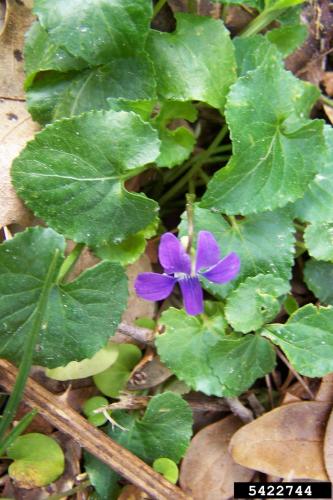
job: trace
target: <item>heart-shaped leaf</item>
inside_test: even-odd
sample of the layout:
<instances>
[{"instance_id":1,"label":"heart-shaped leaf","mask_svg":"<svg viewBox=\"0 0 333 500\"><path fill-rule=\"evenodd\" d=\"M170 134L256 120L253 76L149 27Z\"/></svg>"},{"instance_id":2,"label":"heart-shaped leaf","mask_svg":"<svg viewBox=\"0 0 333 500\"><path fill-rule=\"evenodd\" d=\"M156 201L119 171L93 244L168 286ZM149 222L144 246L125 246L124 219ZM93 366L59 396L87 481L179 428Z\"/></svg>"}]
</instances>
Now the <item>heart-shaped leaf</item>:
<instances>
[{"instance_id":1,"label":"heart-shaped leaf","mask_svg":"<svg viewBox=\"0 0 333 500\"><path fill-rule=\"evenodd\" d=\"M145 228L156 218L157 204L143 195L126 191L124 182L142 170L146 164L153 161L159 155L159 141L156 132L133 113L107 111L90 113L74 118L57 122L45 129L32 140L15 161L12 170L13 182L18 193L32 210L50 225L74 240L96 245L110 241L117 243Z\"/></svg>"},{"instance_id":2,"label":"heart-shaped leaf","mask_svg":"<svg viewBox=\"0 0 333 500\"><path fill-rule=\"evenodd\" d=\"M193 389L209 395L224 396L236 396L251 386L256 379L266 374L274 368L275 358L274 350L268 342L262 342L259 336L249 335L245 336L224 333L225 322L221 316L212 317L207 320L197 317L188 316L185 311L171 308L161 316L161 322L165 327L165 333L157 337L156 341L157 349L162 361L182 380Z\"/></svg>"},{"instance_id":3,"label":"heart-shaped leaf","mask_svg":"<svg viewBox=\"0 0 333 500\"><path fill-rule=\"evenodd\" d=\"M227 320L236 331L246 333L256 330L266 323L273 319L278 313L281 307L281 302L277 299L282 295L288 292L289 286L283 279L268 275L259 275L252 278L248 278L235 290L229 296L227 302L225 311Z\"/></svg>"},{"instance_id":4,"label":"heart-shaped leaf","mask_svg":"<svg viewBox=\"0 0 333 500\"><path fill-rule=\"evenodd\" d=\"M226 110L226 116L233 141L233 155L227 167L218 171L210 182L201 204L202 207L212 207L224 213L233 214L249 214L281 207L303 195L308 185L325 161L326 146L323 131L323 122L318 120L309 120L304 117L318 97L318 90L302 82L286 71L280 61L273 57L266 64L238 79L228 95Z\"/></svg>"},{"instance_id":5,"label":"heart-shaped leaf","mask_svg":"<svg viewBox=\"0 0 333 500\"><path fill-rule=\"evenodd\" d=\"M43 28L47 30L53 42L57 45L63 47L72 54L85 60L92 65L100 64L109 62L111 58L122 58L131 57L134 51L138 52L143 51L148 33L150 20L152 13L152 3L145 0L123 0L119 2L111 2L107 0L87 0L83 3L79 0L59 0L55 2L51 0L34 0L34 11L38 16Z\"/></svg>"},{"instance_id":6,"label":"heart-shaped leaf","mask_svg":"<svg viewBox=\"0 0 333 500\"><path fill-rule=\"evenodd\" d=\"M35 227L18 234L12 240L8 240L0 246L0 271L2 278L0 286L1 299L0 306L0 335L1 341L0 356L18 363L23 354L24 342L29 332L42 296L47 302L34 358L35 363L52 368L64 365L74 360L80 360L91 357L106 344L110 336L114 334L127 303L127 280L123 269L117 264L105 262L87 270L71 283L57 283L57 273L64 258L65 239L51 229ZM59 256L55 272L47 293L43 287L50 264L57 251Z\"/></svg>"},{"instance_id":7,"label":"heart-shaped leaf","mask_svg":"<svg viewBox=\"0 0 333 500\"><path fill-rule=\"evenodd\" d=\"M223 108L229 88L236 78L236 67L233 46L228 32L220 20L215 20L211 18L178 13L176 17L177 21L177 30L173 33L165 33L158 31L152 31L148 41L148 50L156 70L157 88L159 94L165 99L184 101L201 100L217 108ZM214 50L209 50L212 39L214 39Z\"/></svg>"}]
</instances>

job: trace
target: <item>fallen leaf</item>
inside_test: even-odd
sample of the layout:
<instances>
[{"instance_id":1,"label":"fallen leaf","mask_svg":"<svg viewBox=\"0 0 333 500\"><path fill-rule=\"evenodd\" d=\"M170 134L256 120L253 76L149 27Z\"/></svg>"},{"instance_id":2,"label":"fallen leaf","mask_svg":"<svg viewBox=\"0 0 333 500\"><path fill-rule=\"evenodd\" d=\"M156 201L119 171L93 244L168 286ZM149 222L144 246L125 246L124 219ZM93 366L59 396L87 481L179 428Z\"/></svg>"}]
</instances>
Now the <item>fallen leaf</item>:
<instances>
[{"instance_id":1,"label":"fallen leaf","mask_svg":"<svg viewBox=\"0 0 333 500\"><path fill-rule=\"evenodd\" d=\"M324 457L326 469L328 476L330 481L333 482L333 412L331 412L327 424L324 442Z\"/></svg>"},{"instance_id":2,"label":"fallen leaf","mask_svg":"<svg viewBox=\"0 0 333 500\"><path fill-rule=\"evenodd\" d=\"M145 301L137 296L134 289L134 283L136 278L139 273L146 272L151 272L152 270L150 262L147 256L143 255L138 261L132 264L127 267L127 274L129 281L129 298L127 308L123 316L122 321L128 324L133 324L136 319L140 317L147 317L151 318L154 316L155 306L154 302Z\"/></svg>"},{"instance_id":3,"label":"fallen leaf","mask_svg":"<svg viewBox=\"0 0 333 500\"><path fill-rule=\"evenodd\" d=\"M323 377L316 395L316 401L320 401L333 403L333 373L332 373Z\"/></svg>"},{"instance_id":4,"label":"fallen leaf","mask_svg":"<svg viewBox=\"0 0 333 500\"><path fill-rule=\"evenodd\" d=\"M329 403L312 401L308 402L302 401L281 406L267 413L263 416L241 428L233 437L230 444L230 451L235 461L241 465L269 474L290 479L303 478L327 480L327 474L325 469L323 453L323 443L326 424L331 407Z\"/></svg>"},{"instance_id":5,"label":"fallen leaf","mask_svg":"<svg viewBox=\"0 0 333 500\"><path fill-rule=\"evenodd\" d=\"M142 364L140 363L136 369L132 372L130 380L127 383L127 390L139 390L148 389L164 382L172 376L172 372L163 364L162 364L160 360L157 356Z\"/></svg>"},{"instance_id":6,"label":"fallen leaf","mask_svg":"<svg viewBox=\"0 0 333 500\"><path fill-rule=\"evenodd\" d=\"M329 71L324 73L322 82L323 84L327 95L332 96L333 94L333 71Z\"/></svg>"},{"instance_id":7,"label":"fallen leaf","mask_svg":"<svg viewBox=\"0 0 333 500\"><path fill-rule=\"evenodd\" d=\"M23 55L24 35L34 18L31 11L32 5L32 0L7 0L5 18L3 28L0 34L0 51L1 55L0 78L0 98L20 99L24 99L24 93L23 84L24 80Z\"/></svg>"},{"instance_id":8,"label":"fallen leaf","mask_svg":"<svg viewBox=\"0 0 333 500\"><path fill-rule=\"evenodd\" d=\"M254 472L235 463L228 451L228 445L233 434L242 426L242 422L235 416L229 416L221 420L208 426L198 432L192 440L181 465L180 480L180 484L183 490L195 500L225 500L233 497L233 489L235 481L250 481L254 474Z\"/></svg>"},{"instance_id":9,"label":"fallen leaf","mask_svg":"<svg viewBox=\"0 0 333 500\"><path fill-rule=\"evenodd\" d=\"M6 225L13 223L18 223L25 226L31 222L33 217L31 213L17 196L11 184L10 171L12 160L17 156L28 140L32 139L39 127L32 120L25 107L25 103L20 101L0 99L0 227Z\"/></svg>"},{"instance_id":10,"label":"fallen leaf","mask_svg":"<svg viewBox=\"0 0 333 500\"><path fill-rule=\"evenodd\" d=\"M133 485L126 485L122 490L118 498L118 500L148 500L149 498L144 492Z\"/></svg>"}]
</instances>

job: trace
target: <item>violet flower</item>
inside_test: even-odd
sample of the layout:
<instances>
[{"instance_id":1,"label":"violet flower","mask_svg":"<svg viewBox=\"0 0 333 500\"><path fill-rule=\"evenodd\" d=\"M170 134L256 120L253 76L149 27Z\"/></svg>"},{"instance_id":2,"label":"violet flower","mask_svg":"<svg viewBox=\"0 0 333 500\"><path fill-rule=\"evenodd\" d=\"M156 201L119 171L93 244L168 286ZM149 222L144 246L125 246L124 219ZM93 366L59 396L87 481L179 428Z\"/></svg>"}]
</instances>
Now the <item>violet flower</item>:
<instances>
[{"instance_id":1,"label":"violet flower","mask_svg":"<svg viewBox=\"0 0 333 500\"><path fill-rule=\"evenodd\" d=\"M190 315L196 315L203 312L203 291L199 279L201 275L213 283L221 284L226 283L235 278L240 268L240 260L237 254L233 252L228 254L225 258L220 259L220 249L213 234L207 231L200 231L198 235L196 258L193 263L179 240L171 233L165 233L161 238L159 249L159 260L164 270L163 274L149 272L139 274L134 285L137 295L146 300L156 301L164 299L170 295L176 283L180 285L186 312Z\"/></svg>"}]
</instances>

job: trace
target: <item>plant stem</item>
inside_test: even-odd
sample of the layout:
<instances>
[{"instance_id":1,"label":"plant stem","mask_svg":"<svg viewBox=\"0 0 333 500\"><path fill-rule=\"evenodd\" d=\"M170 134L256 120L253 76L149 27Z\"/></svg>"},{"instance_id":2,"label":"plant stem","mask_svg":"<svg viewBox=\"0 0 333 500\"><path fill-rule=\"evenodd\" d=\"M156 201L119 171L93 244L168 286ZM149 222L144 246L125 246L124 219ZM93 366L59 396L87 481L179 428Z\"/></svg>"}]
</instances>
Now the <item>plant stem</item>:
<instances>
[{"instance_id":1,"label":"plant stem","mask_svg":"<svg viewBox=\"0 0 333 500\"><path fill-rule=\"evenodd\" d=\"M21 361L17 378L12 392L7 403L0 422L0 445L2 448L4 441L4 436L7 429L11 423L14 417L20 402L30 370L32 364L34 351L42 325L50 290L54 281L54 276L59 254L59 250L56 250L51 261L40 296L37 306L33 314L34 317L31 328L25 340L22 360Z\"/></svg>"},{"instance_id":2,"label":"plant stem","mask_svg":"<svg viewBox=\"0 0 333 500\"><path fill-rule=\"evenodd\" d=\"M155 5L153 10L153 14L152 18L153 20L160 11L163 7L167 1L168 0L158 0L158 1Z\"/></svg>"},{"instance_id":3,"label":"plant stem","mask_svg":"<svg viewBox=\"0 0 333 500\"><path fill-rule=\"evenodd\" d=\"M185 162L179 167L173 169L166 174L164 178L165 183L171 183L175 179L179 177L191 166L197 161L204 156L206 152L205 150L194 156ZM211 153L212 154L218 153L226 151L232 151L232 144L226 144L221 146L216 147ZM226 156L227 159L230 156Z\"/></svg>"},{"instance_id":4,"label":"plant stem","mask_svg":"<svg viewBox=\"0 0 333 500\"><path fill-rule=\"evenodd\" d=\"M328 97L324 95L321 95L319 99L320 99L321 102L327 105L328 105L328 106L333 108L333 99L331 99Z\"/></svg>"},{"instance_id":5,"label":"plant stem","mask_svg":"<svg viewBox=\"0 0 333 500\"><path fill-rule=\"evenodd\" d=\"M57 279L57 283L59 283L63 281L66 276L70 271L76 262L80 255L85 245L84 243L79 243L75 245L75 246L68 256L67 256L62 265L59 271L59 273Z\"/></svg>"},{"instance_id":6,"label":"plant stem","mask_svg":"<svg viewBox=\"0 0 333 500\"><path fill-rule=\"evenodd\" d=\"M215 163L219 162L228 161L230 157L229 155L223 155L219 156L212 156L211 158L207 159L205 163L209 164L211 163Z\"/></svg>"},{"instance_id":7,"label":"plant stem","mask_svg":"<svg viewBox=\"0 0 333 500\"><path fill-rule=\"evenodd\" d=\"M6 437L0 447L0 456L2 456L9 446L15 441L17 437L21 435L24 431L30 424L33 419L37 414L38 413L36 409L33 409L23 417L20 421L10 432Z\"/></svg>"},{"instance_id":8,"label":"plant stem","mask_svg":"<svg viewBox=\"0 0 333 500\"><path fill-rule=\"evenodd\" d=\"M241 34L240 37L243 38L251 36L256 34L263 30L267 26L279 16L286 9L282 9L272 10L268 9L263 11L254 19L253 19Z\"/></svg>"},{"instance_id":9,"label":"plant stem","mask_svg":"<svg viewBox=\"0 0 333 500\"><path fill-rule=\"evenodd\" d=\"M224 125L213 141L207 149L201 155L197 157L189 171L185 175L166 193L161 197L160 202L161 205L165 203L176 195L181 189L195 174L215 151L215 149L224 138L228 131L227 125Z\"/></svg>"},{"instance_id":10,"label":"plant stem","mask_svg":"<svg viewBox=\"0 0 333 500\"><path fill-rule=\"evenodd\" d=\"M193 194L187 194L186 197L186 209L187 215L188 235L188 239L187 250L186 248L187 253L191 255L192 246L193 242L194 228L194 213L193 206L195 199L195 195ZM192 267L194 266L194 262L192 258Z\"/></svg>"}]
</instances>

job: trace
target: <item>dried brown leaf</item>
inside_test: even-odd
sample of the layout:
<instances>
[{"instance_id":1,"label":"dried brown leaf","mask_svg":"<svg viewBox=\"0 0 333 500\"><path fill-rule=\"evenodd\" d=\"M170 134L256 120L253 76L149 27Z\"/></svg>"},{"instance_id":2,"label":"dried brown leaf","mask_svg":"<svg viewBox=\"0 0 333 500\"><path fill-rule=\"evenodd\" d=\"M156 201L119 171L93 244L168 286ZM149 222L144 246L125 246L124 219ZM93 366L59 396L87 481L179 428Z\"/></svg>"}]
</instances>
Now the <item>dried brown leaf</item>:
<instances>
[{"instance_id":1,"label":"dried brown leaf","mask_svg":"<svg viewBox=\"0 0 333 500\"><path fill-rule=\"evenodd\" d=\"M322 82L325 89L327 95L332 96L333 96L333 71L329 71L324 73Z\"/></svg>"},{"instance_id":2,"label":"dried brown leaf","mask_svg":"<svg viewBox=\"0 0 333 500\"><path fill-rule=\"evenodd\" d=\"M332 373L323 377L320 385L316 395L316 401L321 401L333 403L333 373Z\"/></svg>"},{"instance_id":3,"label":"dried brown leaf","mask_svg":"<svg viewBox=\"0 0 333 500\"><path fill-rule=\"evenodd\" d=\"M132 374L130 379L127 384L127 390L139 390L148 389L164 382L172 376L172 372L160 361L159 357L155 356L154 358L149 360L145 363L136 367Z\"/></svg>"},{"instance_id":4,"label":"dried brown leaf","mask_svg":"<svg viewBox=\"0 0 333 500\"><path fill-rule=\"evenodd\" d=\"M24 99L24 93L23 84L24 80L23 57L24 35L34 18L31 12L32 0L23 0L19 1L13 0L6 0L6 13L3 28L0 34L0 51L1 55L0 76L0 98L20 99Z\"/></svg>"},{"instance_id":5,"label":"dried brown leaf","mask_svg":"<svg viewBox=\"0 0 333 500\"><path fill-rule=\"evenodd\" d=\"M12 160L17 156L28 140L33 138L34 134L38 129L37 125L32 120L25 107L25 103L20 101L0 99L0 227L6 225L13 223L18 223L22 225L28 225L32 220L32 215L17 196L11 184L10 171Z\"/></svg>"},{"instance_id":6,"label":"dried brown leaf","mask_svg":"<svg viewBox=\"0 0 333 500\"><path fill-rule=\"evenodd\" d=\"M195 500L226 500L233 497L233 489L235 481L250 481L254 474L254 472L235 463L228 451L229 442L233 434L242 426L242 422L235 416L229 416L219 421L206 427L196 434L191 443L182 463L180 475L180 483L183 490Z\"/></svg>"},{"instance_id":7,"label":"dried brown leaf","mask_svg":"<svg viewBox=\"0 0 333 500\"><path fill-rule=\"evenodd\" d=\"M327 424L324 442L324 457L326 469L328 476L330 481L333 482L333 412L331 412Z\"/></svg>"},{"instance_id":8,"label":"dried brown leaf","mask_svg":"<svg viewBox=\"0 0 333 500\"><path fill-rule=\"evenodd\" d=\"M327 474L325 469L323 453L323 443L326 424L331 407L330 403L311 401L307 402L303 401L284 405L275 409L240 429L233 437L230 444L230 451L235 461L244 466L269 474L290 479L303 478L327 480Z\"/></svg>"},{"instance_id":9,"label":"dried brown leaf","mask_svg":"<svg viewBox=\"0 0 333 500\"><path fill-rule=\"evenodd\" d=\"M127 267L127 274L129 282L129 298L127 308L123 316L122 321L128 324L133 324L135 320L140 317L146 317L153 318L155 310L155 306L153 302L146 301L138 297L135 292L134 287L134 283L136 278L139 273L146 272L151 272L152 270L150 262L147 256L143 255L138 261L132 264Z\"/></svg>"}]
</instances>

